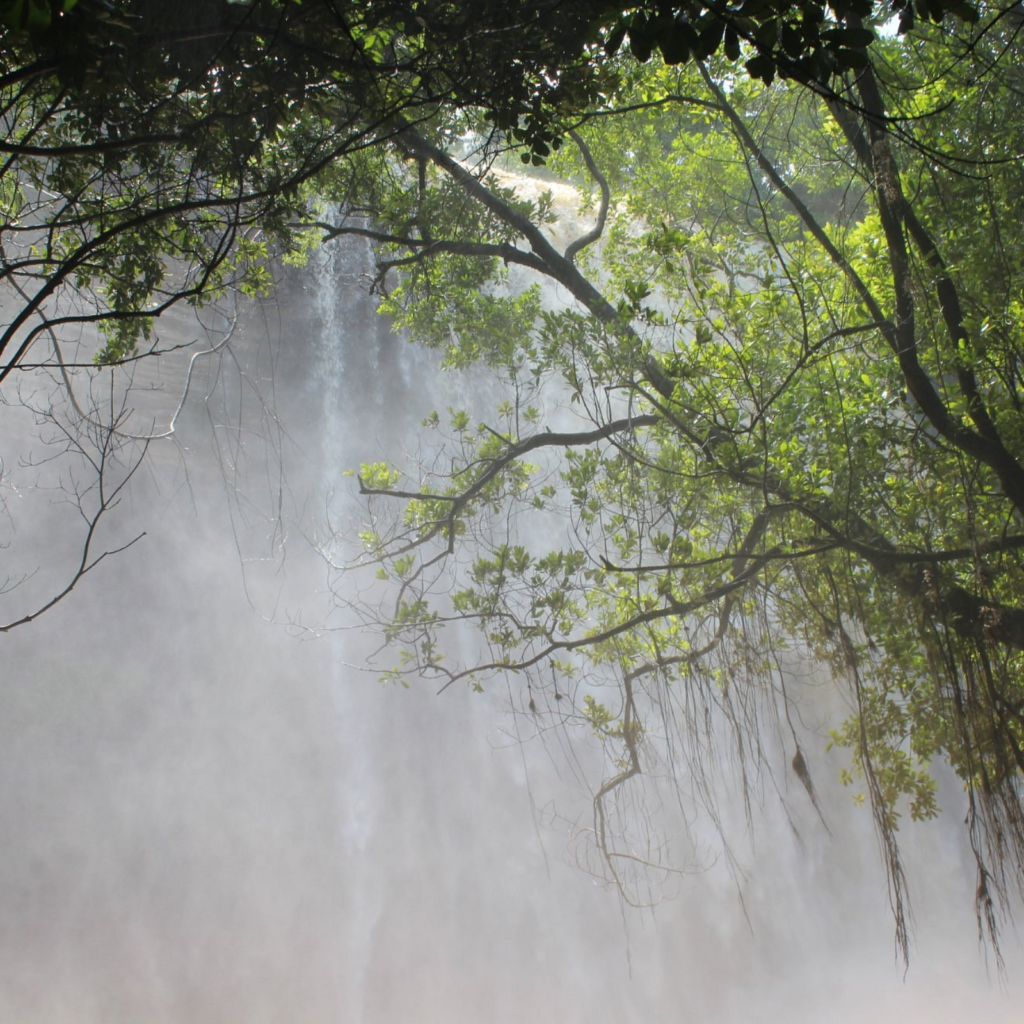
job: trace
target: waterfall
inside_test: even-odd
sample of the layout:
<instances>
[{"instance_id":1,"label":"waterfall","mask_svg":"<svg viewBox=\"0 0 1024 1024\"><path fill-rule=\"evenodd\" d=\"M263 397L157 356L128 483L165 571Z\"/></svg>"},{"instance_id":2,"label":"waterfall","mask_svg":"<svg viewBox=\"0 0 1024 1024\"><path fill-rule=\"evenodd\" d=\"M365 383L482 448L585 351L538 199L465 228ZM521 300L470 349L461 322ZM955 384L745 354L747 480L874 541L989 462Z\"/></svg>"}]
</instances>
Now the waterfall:
<instances>
[{"instance_id":1,"label":"waterfall","mask_svg":"<svg viewBox=\"0 0 1024 1024\"><path fill-rule=\"evenodd\" d=\"M901 1019L957 1020L981 999L993 1020L1010 1019L1011 1005L987 985L984 960L972 940L972 867L957 821L946 818L905 835L917 923L914 966L906 983L893 965L892 925L870 817L837 782L838 766L815 747L816 776L834 838L823 830L794 783L779 779L789 810L768 793L753 825L753 838L736 846L737 872L720 860L678 881L670 898L646 911L621 913L614 891L591 886L577 859L589 820L593 778L573 773L585 761L599 773L600 756L580 735L542 734L513 679L507 690L484 695L370 688L342 666L337 701L342 711L358 700L358 732L377 729L360 776L373 787L373 824L361 853L380 867L372 927L373 945L360 999L365 1021L410 1019L584 1021L596 1018L661 1019L668 1014L721 1022L746 1019L861 1020L882 1000ZM480 379L442 378L433 359L380 330L371 335L352 288L352 255L319 265L319 286L333 293L333 323L358 324L357 331L329 332L323 358L333 365L332 338L344 346L343 367L368 335L393 354L395 372L365 371L355 388L364 404L388 410L387 424L353 424L341 389L333 415L346 450L353 436L369 447L349 457L349 466L409 443L428 411L471 399ZM672 826L671 791L665 788L650 809ZM744 836L743 810L738 801L723 810L735 835ZM804 705L800 712L810 725L836 709ZM958 782L949 772L939 780L951 806ZM375 366L373 353L358 352L365 368ZM343 666L360 661L350 649L340 659ZM944 984L954 963L957 983ZM328 467L345 456L336 448Z\"/></svg>"},{"instance_id":2,"label":"waterfall","mask_svg":"<svg viewBox=\"0 0 1024 1024\"><path fill-rule=\"evenodd\" d=\"M239 352L252 378L276 388L286 440L271 445L286 470L290 497L281 519L298 520L279 559L281 522L228 516L219 464L213 462L183 483L175 461L155 462L122 510L121 531L149 531L143 543L110 562L52 614L6 637L0 692L0 964L0 1020L78 1024L119 1021L392 1024L570 1024L599 1021L906 1021L1019 1020L1021 951L1008 933L1006 986L990 978L973 936L972 873L956 819L910 828L904 838L917 924L910 974L895 966L885 881L867 811L854 808L819 749L815 778L834 838L793 798L792 822L769 791L747 837L741 804L724 807L737 831L735 870L712 854L649 910L625 910L609 888L594 885L579 861L591 812L586 773L601 764L587 738L543 726L525 710L517 682L489 694L382 686L358 668L372 646L342 615L325 622L324 569L298 530L313 536L326 492L353 486L341 472L413 438L422 417L478 387L438 375L436 360L392 335L366 295L367 253L358 247L325 249L286 282L281 299L245 308ZM208 451L211 377L191 395L182 445ZM679 826L670 788L652 781L646 797L668 832ZM50 538L19 519L18 544L44 549ZM249 486L259 489L273 462L251 452ZM955 796L956 779L941 776L941 786Z\"/></svg>"}]
</instances>

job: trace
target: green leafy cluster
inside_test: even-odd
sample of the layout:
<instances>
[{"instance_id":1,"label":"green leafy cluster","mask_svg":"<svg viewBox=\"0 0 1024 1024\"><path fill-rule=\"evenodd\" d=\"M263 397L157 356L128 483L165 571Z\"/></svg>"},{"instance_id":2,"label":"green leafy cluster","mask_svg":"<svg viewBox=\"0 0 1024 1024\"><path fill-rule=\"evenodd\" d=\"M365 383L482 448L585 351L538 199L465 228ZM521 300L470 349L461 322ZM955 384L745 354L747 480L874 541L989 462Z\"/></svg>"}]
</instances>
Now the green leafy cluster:
<instances>
[{"instance_id":1,"label":"green leafy cluster","mask_svg":"<svg viewBox=\"0 0 1024 1024\"><path fill-rule=\"evenodd\" d=\"M998 121L1022 85L1014 28L985 8L981 29L921 26L905 39L878 40L854 77L832 79L836 97L775 80L768 88L742 75L745 52L679 68L652 60L547 163L579 187L581 207L604 228L581 249L557 249L547 213L516 200L508 184L446 162L442 134L414 144L427 163L418 185L397 199L379 256L392 274L387 308L413 336L448 352L450 366L487 363L508 389L493 426L471 428L469 415L452 419L444 455L423 465L405 511L392 503L392 532L378 533L375 558L418 558L400 585L439 617L402 633L403 671L483 686L489 674L527 673L530 710L578 724L604 744L613 774L599 790L597 833L605 838L604 801L648 764L669 763L679 750L735 749L742 780L762 763L767 734L797 746L791 769L816 801L802 748L816 741L794 725L801 674L842 694L845 721L831 723L827 749L846 751L839 777L869 804L882 839L901 930L904 884L895 836L902 815L923 822L939 813L931 766L945 760L963 781L980 873L1024 861L1001 840L1024 823L1017 787L1024 764L1024 588L1022 341L1021 119ZM418 658L411 641L437 643L453 621L477 624L482 648L463 664ZM556 282L569 305L549 309L527 270ZM701 797L713 804L705 764L691 766ZM373 511L383 524L386 498Z\"/></svg>"}]
</instances>

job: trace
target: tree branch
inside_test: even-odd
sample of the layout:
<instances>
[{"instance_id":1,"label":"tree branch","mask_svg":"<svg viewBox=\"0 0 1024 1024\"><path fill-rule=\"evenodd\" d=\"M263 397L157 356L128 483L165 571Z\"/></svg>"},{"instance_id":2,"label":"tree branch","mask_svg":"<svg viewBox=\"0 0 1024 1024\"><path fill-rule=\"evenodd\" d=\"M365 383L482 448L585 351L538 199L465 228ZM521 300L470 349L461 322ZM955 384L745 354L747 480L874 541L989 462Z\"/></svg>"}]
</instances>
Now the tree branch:
<instances>
[{"instance_id":1,"label":"tree branch","mask_svg":"<svg viewBox=\"0 0 1024 1024\"><path fill-rule=\"evenodd\" d=\"M573 264L579 252L600 238L604 230L610 202L610 190L607 180L598 167L589 148L576 131L572 130L568 133L580 151L588 170L598 185L601 193L601 200L595 225L591 230L568 245L564 253L564 258Z\"/></svg>"}]
</instances>

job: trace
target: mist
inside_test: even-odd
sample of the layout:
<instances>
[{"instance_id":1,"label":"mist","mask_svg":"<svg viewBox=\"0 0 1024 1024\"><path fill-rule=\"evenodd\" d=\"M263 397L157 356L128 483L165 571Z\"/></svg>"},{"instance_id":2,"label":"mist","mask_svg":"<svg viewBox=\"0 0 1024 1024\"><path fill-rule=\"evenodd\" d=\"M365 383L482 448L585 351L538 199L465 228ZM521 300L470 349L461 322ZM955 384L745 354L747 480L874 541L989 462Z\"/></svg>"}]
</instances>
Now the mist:
<instances>
[{"instance_id":1,"label":"mist","mask_svg":"<svg viewBox=\"0 0 1024 1024\"><path fill-rule=\"evenodd\" d=\"M716 851L714 835L694 845L694 866L645 909L630 908L588 873L584 839L592 820L590 774L602 770L597 745L526 712L519 682L481 695L456 687L385 687L361 667L373 644L331 611L327 574L315 547L331 492L342 524L354 484L342 471L411 439L422 417L479 382L438 378L432 359L392 334L366 296L364 251L328 251L303 271L286 271L272 301L237 307L236 364L223 353L200 361L173 436L153 443L104 536L110 547L146 536L93 571L53 611L5 636L0 696L0 1020L31 1022L461 1022L706 1021L1018 1021L1022 951L1012 926L1004 932L1005 975L999 976L975 937L972 862L962 834L956 779L940 778L941 818L902 833L915 917L910 970L897 960L885 875L867 809L855 808L821 739L806 749L832 835L822 828L797 783L767 780L748 826L740 800L725 804L735 863ZM19 467L26 440L47 430L15 403L3 408L7 556L47 567L3 598L28 605L51 588L77 547L73 509L54 501L45 466ZM136 376L128 401L137 421L168 421L181 394L185 358ZM686 824L668 789L652 784L664 831L681 836ZM166 340L194 338L197 324L183 317L160 327ZM206 313L202 322L215 344L228 322Z\"/></svg>"}]
</instances>

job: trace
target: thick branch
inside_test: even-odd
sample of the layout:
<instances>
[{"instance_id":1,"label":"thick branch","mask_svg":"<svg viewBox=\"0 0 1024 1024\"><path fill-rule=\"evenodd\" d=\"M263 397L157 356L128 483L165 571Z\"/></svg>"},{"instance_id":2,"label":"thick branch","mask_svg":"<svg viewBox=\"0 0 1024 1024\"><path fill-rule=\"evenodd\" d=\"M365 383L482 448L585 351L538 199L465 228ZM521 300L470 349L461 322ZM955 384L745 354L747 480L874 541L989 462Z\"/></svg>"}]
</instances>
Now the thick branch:
<instances>
[{"instance_id":1,"label":"thick branch","mask_svg":"<svg viewBox=\"0 0 1024 1024\"><path fill-rule=\"evenodd\" d=\"M858 79L868 116L866 125L875 183L875 195L887 243L896 298L896 322L887 319L869 289L814 216L759 147L739 115L702 64L701 73L742 142L775 187L779 189L835 265L851 283L873 318L882 324L881 333L897 357L908 390L929 422L941 435L966 454L994 470L1012 503L1024 513L1024 471L997 438L993 441L962 425L949 411L918 359L912 279L903 231L904 202L887 132L884 107L869 65ZM838 121L856 149L864 150L864 142L853 129L850 117Z\"/></svg>"},{"instance_id":2,"label":"thick branch","mask_svg":"<svg viewBox=\"0 0 1024 1024\"><path fill-rule=\"evenodd\" d=\"M601 192L601 201L595 225L589 232L569 244L564 253L565 260L574 262L578 253L601 237L605 226L610 202L610 190L607 180L598 167L589 148L576 131L570 131L570 136L578 147L589 172L597 183Z\"/></svg>"},{"instance_id":3,"label":"thick branch","mask_svg":"<svg viewBox=\"0 0 1024 1024\"><path fill-rule=\"evenodd\" d=\"M628 325L623 323L618 311L566 256L560 255L540 229L525 215L512 207L492 192L465 167L451 156L429 142L402 122L401 143L412 154L429 160L444 171L487 209L528 241L534 253L543 266L542 273L564 286L590 313L603 323L616 326L633 340L639 353L641 346L640 340ZM644 359L644 370L653 386L663 398L670 399L675 387L653 357Z\"/></svg>"},{"instance_id":4,"label":"thick branch","mask_svg":"<svg viewBox=\"0 0 1024 1024\"><path fill-rule=\"evenodd\" d=\"M885 108L870 62L858 77L858 86L867 115L866 134L870 143L877 205L886 239L896 297L896 353L909 390L925 415L940 434L967 454L994 469L1007 495L1020 512L1024 512L1024 470L1004 446L978 395L976 383L969 372L959 378L979 433L962 426L950 413L918 359L915 327L913 285L903 228L908 208L903 195L898 172L885 124ZM962 334L962 317L955 288L947 278L939 284L939 295L947 325L957 342ZM937 267L944 270L937 250L923 231L919 238L926 260L939 261Z\"/></svg>"}]
</instances>

